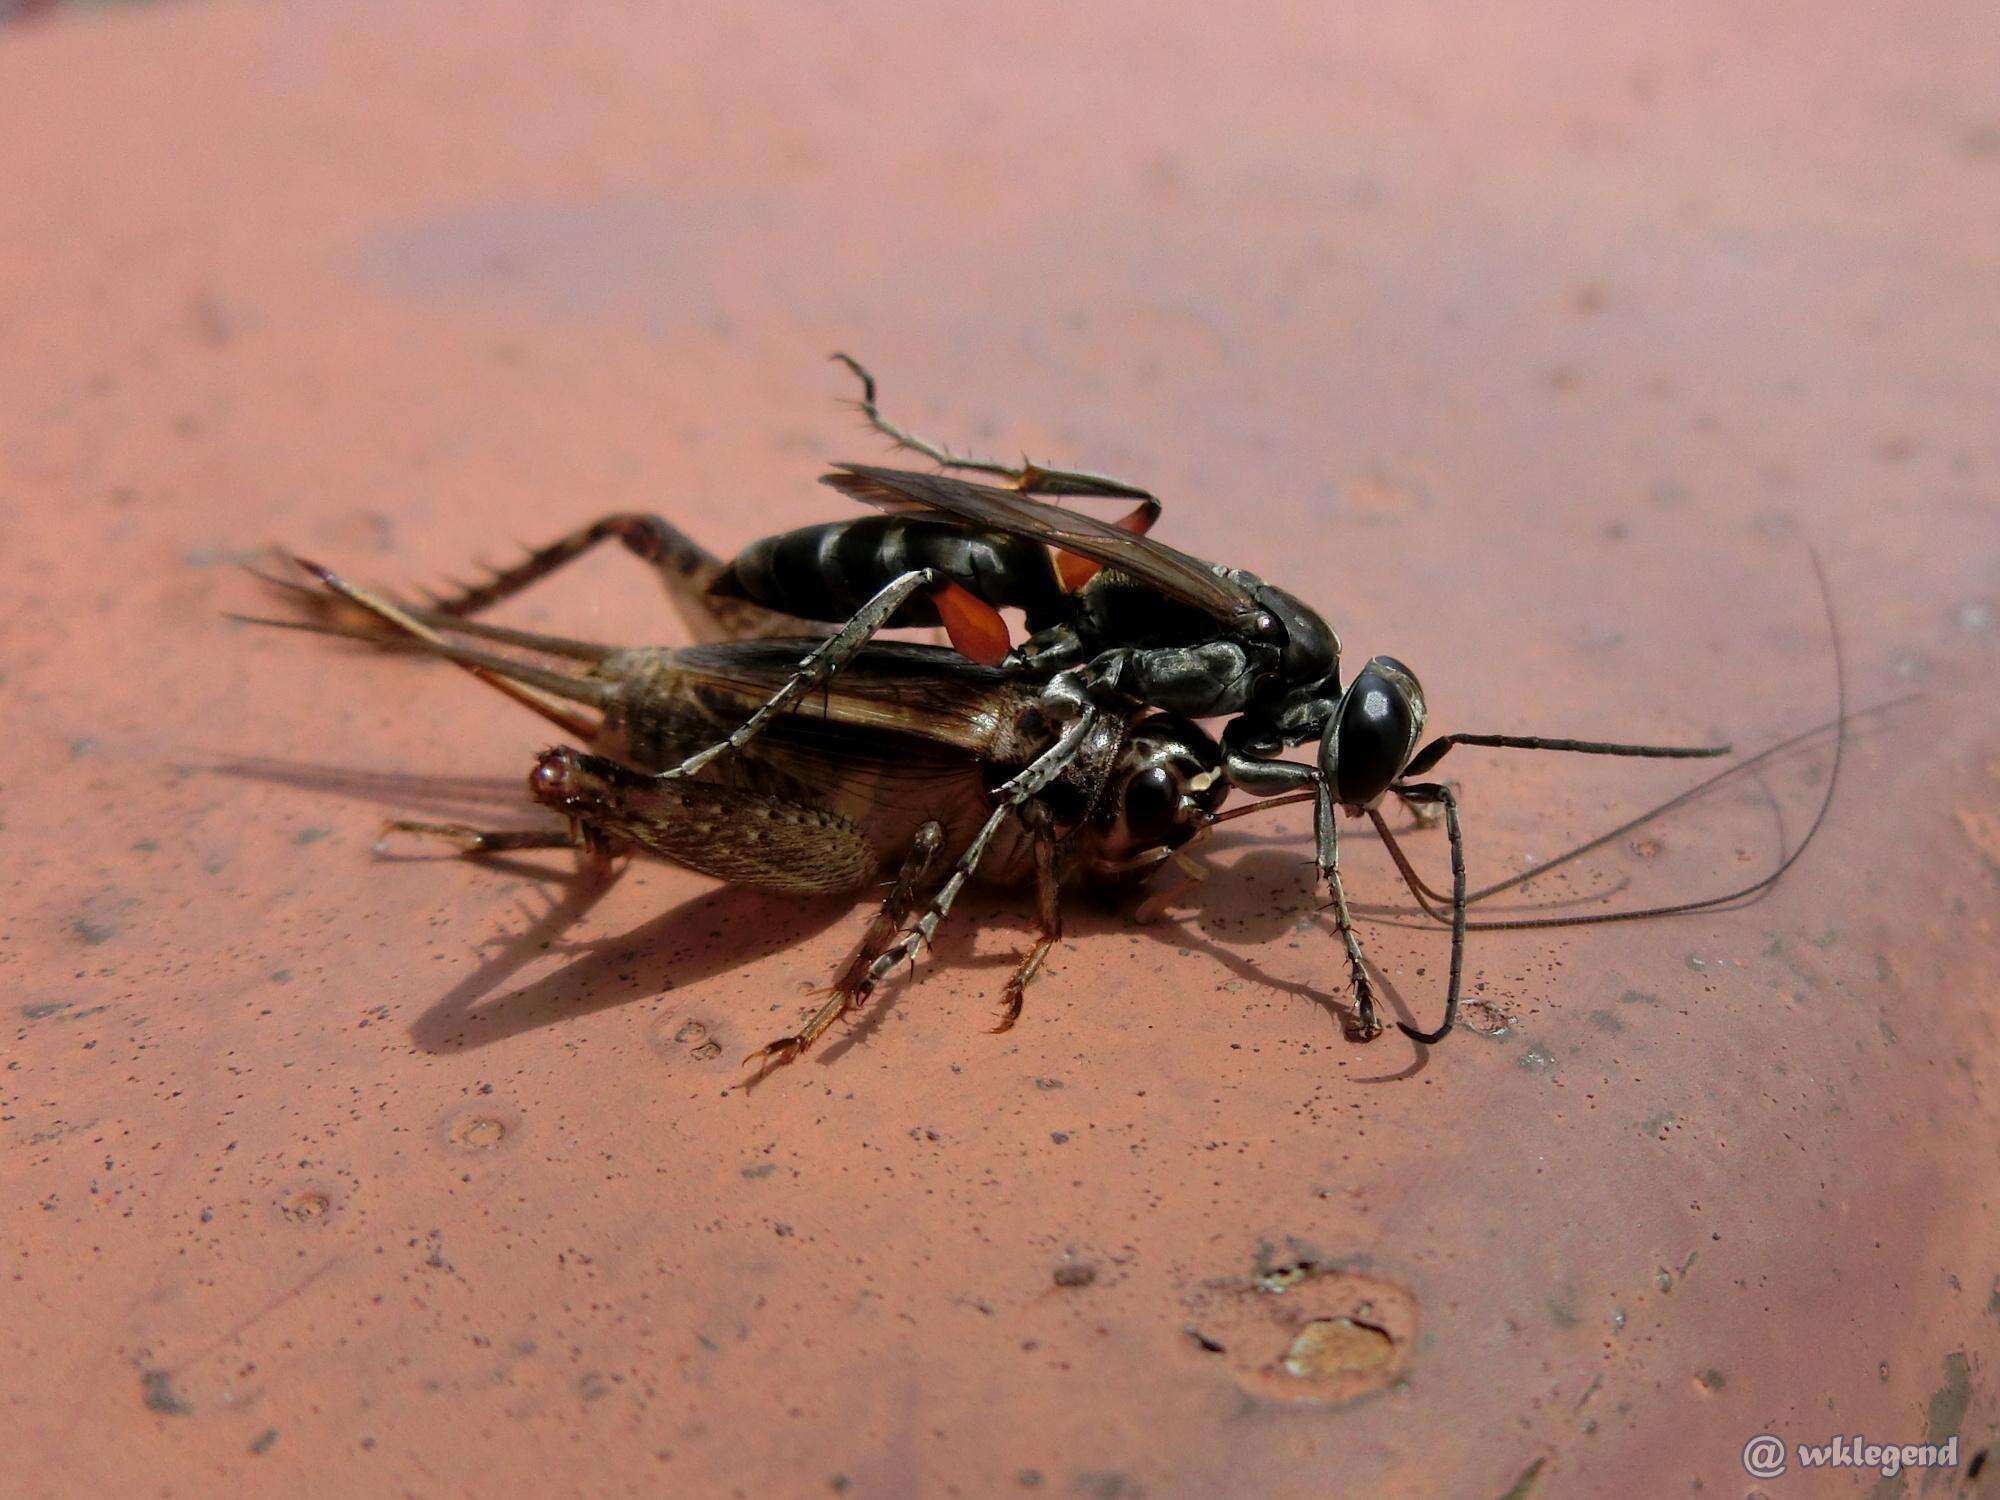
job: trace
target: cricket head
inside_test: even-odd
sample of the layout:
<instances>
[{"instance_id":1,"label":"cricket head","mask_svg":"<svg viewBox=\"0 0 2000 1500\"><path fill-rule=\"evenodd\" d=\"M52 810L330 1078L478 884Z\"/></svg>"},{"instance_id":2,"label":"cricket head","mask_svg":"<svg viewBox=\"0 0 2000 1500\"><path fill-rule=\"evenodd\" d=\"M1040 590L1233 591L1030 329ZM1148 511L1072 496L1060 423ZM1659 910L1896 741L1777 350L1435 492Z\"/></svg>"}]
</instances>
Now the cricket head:
<instances>
[{"instance_id":1,"label":"cricket head","mask_svg":"<svg viewBox=\"0 0 2000 1500\"><path fill-rule=\"evenodd\" d=\"M534 800L573 820L589 825L616 821L619 813L644 778L612 760L561 746L542 751L528 779L528 791Z\"/></svg>"},{"instance_id":2,"label":"cricket head","mask_svg":"<svg viewBox=\"0 0 2000 1500\"><path fill-rule=\"evenodd\" d=\"M1154 850L1178 848L1206 826L1230 790L1221 770L1221 750L1214 740L1194 723L1175 714L1148 715L1133 727L1107 783L1101 813L1105 821L1097 854L1103 860L1116 861Z\"/></svg>"}]
</instances>

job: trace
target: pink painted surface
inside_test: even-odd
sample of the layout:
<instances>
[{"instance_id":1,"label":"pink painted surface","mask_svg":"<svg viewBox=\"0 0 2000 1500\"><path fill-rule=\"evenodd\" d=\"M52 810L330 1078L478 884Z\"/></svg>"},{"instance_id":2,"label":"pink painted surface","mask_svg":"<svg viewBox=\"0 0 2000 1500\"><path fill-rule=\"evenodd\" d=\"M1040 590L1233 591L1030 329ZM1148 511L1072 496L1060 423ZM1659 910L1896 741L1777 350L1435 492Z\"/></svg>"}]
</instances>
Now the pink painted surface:
<instances>
[{"instance_id":1,"label":"pink painted surface","mask_svg":"<svg viewBox=\"0 0 2000 1500\"><path fill-rule=\"evenodd\" d=\"M1994 980L2000 827L1995 411L2000 409L2000 25L1982 5L1626 9L1549 4L1324 14L744 6L703 17L608 9L177 6L42 18L0 30L0 516L4 849L0 1444L13 1494L576 1493L1489 1495L1743 1493L1746 1437L1992 1440L2000 1317ZM1639 926L1475 937L1470 975L1510 1033L1355 1047L1319 1004L1341 969L1310 895L1301 823L1235 841L1200 899L1149 929L1083 907L1011 1035L982 1031L1028 920L988 897L855 1035L745 1095L734 1059L792 1023L847 951L864 913L734 893L655 865L591 894L520 871L370 859L377 821L393 813L515 820L538 726L450 674L225 624L258 597L227 559L281 541L386 585L422 581L613 509L660 508L720 550L839 509L811 480L826 459L877 457L824 353L868 355L894 412L955 443L1131 474L1169 498L1163 538L1256 569L1322 603L1356 659L1386 649L1422 673L1437 727L1768 743L1831 712L1832 670L1802 537L1826 556L1858 704L1924 691L1854 739L1833 819L1793 879L1749 910ZM1460 754L1474 880L1517 868L1691 780L1683 770ZM1743 880L1805 823L1827 767L1821 752L1611 851L1574 887L1658 900ZM610 640L670 634L639 570L605 556L527 600L509 618ZM1436 1013L1444 945L1382 925L1367 940L1420 1021ZM1283 1371L1301 1328L1343 1315L1386 1331L1328 1345L1348 1377ZM1392 897L1387 861L1355 839L1361 899ZM1874 1478L1789 1475L1768 1493L1846 1492ZM1325 1271L1275 1294L1251 1278L1306 1259Z\"/></svg>"}]
</instances>

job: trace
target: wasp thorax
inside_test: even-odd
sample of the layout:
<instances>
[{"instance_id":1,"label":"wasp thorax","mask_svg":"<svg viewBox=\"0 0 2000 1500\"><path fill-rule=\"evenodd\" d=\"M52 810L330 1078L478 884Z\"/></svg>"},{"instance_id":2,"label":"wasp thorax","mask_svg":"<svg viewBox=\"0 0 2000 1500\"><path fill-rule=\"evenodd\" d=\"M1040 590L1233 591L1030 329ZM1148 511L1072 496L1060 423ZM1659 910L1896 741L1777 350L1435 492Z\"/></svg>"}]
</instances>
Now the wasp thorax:
<instances>
[{"instance_id":1,"label":"wasp thorax","mask_svg":"<svg viewBox=\"0 0 2000 1500\"><path fill-rule=\"evenodd\" d=\"M1221 772L1221 751L1216 742L1196 725L1176 715L1156 714L1143 719L1133 728L1107 786L1104 808L1109 826L1101 853L1111 859L1127 858L1146 850L1177 847L1191 837L1222 804L1229 788Z\"/></svg>"},{"instance_id":2,"label":"wasp thorax","mask_svg":"<svg viewBox=\"0 0 2000 1500\"><path fill-rule=\"evenodd\" d=\"M1339 661L1340 645L1337 635L1319 614L1289 592L1264 584L1258 591L1260 599L1275 618L1283 633L1279 642L1283 648L1282 671L1286 684L1296 685L1320 681L1335 671Z\"/></svg>"},{"instance_id":3,"label":"wasp thorax","mask_svg":"<svg viewBox=\"0 0 2000 1500\"><path fill-rule=\"evenodd\" d=\"M1348 808L1368 807L1378 802L1414 754L1426 720L1422 688L1411 671L1393 658L1379 656L1368 662L1343 695L1320 748L1320 771L1333 788L1336 802Z\"/></svg>"}]
</instances>

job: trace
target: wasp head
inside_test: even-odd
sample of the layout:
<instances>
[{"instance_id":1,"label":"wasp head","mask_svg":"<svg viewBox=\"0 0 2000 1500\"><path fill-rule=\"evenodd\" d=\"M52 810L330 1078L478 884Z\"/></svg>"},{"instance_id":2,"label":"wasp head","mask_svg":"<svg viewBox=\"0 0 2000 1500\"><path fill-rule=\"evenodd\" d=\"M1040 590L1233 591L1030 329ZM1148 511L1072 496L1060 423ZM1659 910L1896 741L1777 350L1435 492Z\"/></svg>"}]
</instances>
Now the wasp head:
<instances>
[{"instance_id":1,"label":"wasp head","mask_svg":"<svg viewBox=\"0 0 2000 1500\"><path fill-rule=\"evenodd\" d=\"M1356 810L1376 805L1414 755L1425 723L1425 703L1422 688L1412 671L1393 658L1378 656L1369 661L1339 698L1320 744L1319 770L1339 805Z\"/></svg>"}]
</instances>

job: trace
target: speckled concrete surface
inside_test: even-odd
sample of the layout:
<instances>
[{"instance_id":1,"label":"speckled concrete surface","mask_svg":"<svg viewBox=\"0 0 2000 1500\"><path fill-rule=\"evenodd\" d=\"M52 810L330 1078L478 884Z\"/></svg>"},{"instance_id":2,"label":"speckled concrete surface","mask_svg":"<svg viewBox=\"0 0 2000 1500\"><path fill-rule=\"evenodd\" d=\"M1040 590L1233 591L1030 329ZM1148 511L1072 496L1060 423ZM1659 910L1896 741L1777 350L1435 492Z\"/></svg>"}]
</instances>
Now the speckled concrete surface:
<instances>
[{"instance_id":1,"label":"speckled concrete surface","mask_svg":"<svg viewBox=\"0 0 2000 1500\"><path fill-rule=\"evenodd\" d=\"M505 4L395 8L186 5L41 17L0 29L0 699L6 718L0 1192L6 1218L0 1436L11 1494L563 1494L1741 1494L1747 1436L1994 1439L2000 1263L1992 1190L2000 730L1993 707L2000 395L2000 29L1987 6L1434 6L1331 21L1319 7L1207 11L745 6L706 16ZM538 872L370 858L385 815L515 817L538 726L453 675L225 623L258 600L229 557L280 540L387 585L423 581L610 509L661 508L719 549L838 510L817 466L881 452L843 407L831 347L867 353L907 419L962 443L1129 473L1169 498L1163 537L1259 570L1322 603L1356 657L1388 649L1422 672L1437 727L1769 742L1828 715L1835 688L1804 539L1825 554L1858 704L1926 695L1863 726L1826 833L1776 894L1746 910L1632 927L1475 937L1470 975L1505 1036L1352 1045L1319 1003L1341 968L1309 895L1302 824L1235 840L1203 895L1154 927L1082 909L1011 1035L982 1030L1028 920L991 898L852 1037L745 1095L734 1059L792 1021L844 954L864 914L732 893L655 865L597 891ZM1569 888L1653 900L1743 879L1804 825L1827 770L1823 749L1614 848ZM1517 868L1683 785L1684 771L1462 753L1473 878ZM604 639L671 634L647 580L608 556L528 599L509 618ZM1414 1015L1435 1014L1443 944L1377 925L1369 943ZM1357 838L1361 899L1389 900L1394 872ZM1771 1495L1870 1488L1793 1473Z\"/></svg>"}]
</instances>

